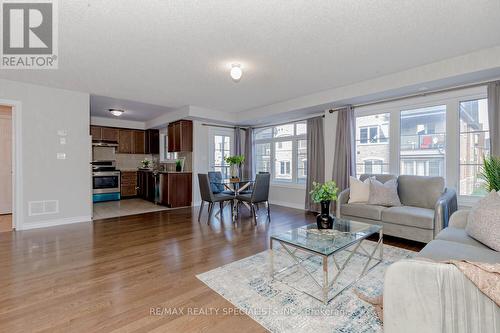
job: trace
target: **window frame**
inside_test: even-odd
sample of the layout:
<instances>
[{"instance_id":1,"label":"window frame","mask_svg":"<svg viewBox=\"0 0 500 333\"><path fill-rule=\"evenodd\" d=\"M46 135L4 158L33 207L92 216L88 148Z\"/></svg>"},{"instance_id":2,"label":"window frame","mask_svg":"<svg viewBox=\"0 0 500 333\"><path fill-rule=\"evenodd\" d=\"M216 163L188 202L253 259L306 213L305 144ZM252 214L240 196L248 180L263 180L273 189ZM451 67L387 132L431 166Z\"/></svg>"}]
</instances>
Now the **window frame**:
<instances>
[{"instance_id":1,"label":"window frame","mask_svg":"<svg viewBox=\"0 0 500 333\"><path fill-rule=\"evenodd\" d=\"M439 105L446 105L446 151L443 168L446 186L456 189L459 205L466 206L471 206L481 198L474 196L459 195L460 159L459 145L460 135L460 102L487 98L487 92L486 85L482 85L474 87L427 95L419 95L399 100L358 107L354 108L355 118L385 113L390 113L389 136L389 164L388 169L390 174L400 175L400 112L407 110L434 106Z\"/></svg>"},{"instance_id":2,"label":"window frame","mask_svg":"<svg viewBox=\"0 0 500 333\"><path fill-rule=\"evenodd\" d=\"M297 124L308 124L304 121L295 121L287 123L254 129L263 131L270 129L274 136L270 138L255 139L256 134L254 131L254 137L253 139L254 145L261 144L270 144L270 162L271 184L278 186L305 188L306 178L298 178L299 141L304 140L306 143L306 150L307 148L307 127L306 129L306 133L297 135ZM276 144L292 141L292 157L290 164L292 179L290 180L277 179L276 176L279 173L276 173ZM294 131L292 136L274 137L275 129L277 127L288 125L294 124ZM254 160L257 161L257 156L254 154ZM260 170L256 170L257 173Z\"/></svg>"}]
</instances>

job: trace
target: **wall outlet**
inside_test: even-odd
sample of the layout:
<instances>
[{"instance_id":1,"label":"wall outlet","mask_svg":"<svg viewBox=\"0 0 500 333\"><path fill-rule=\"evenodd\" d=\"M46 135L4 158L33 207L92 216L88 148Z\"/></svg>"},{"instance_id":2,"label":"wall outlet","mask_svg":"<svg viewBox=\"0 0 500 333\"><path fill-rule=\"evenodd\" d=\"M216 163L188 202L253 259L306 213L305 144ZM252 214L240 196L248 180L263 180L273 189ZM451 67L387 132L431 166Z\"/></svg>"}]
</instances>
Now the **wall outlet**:
<instances>
[{"instance_id":1,"label":"wall outlet","mask_svg":"<svg viewBox=\"0 0 500 333\"><path fill-rule=\"evenodd\" d=\"M67 141L66 137L61 137L60 136L59 141L61 145L65 145L67 142Z\"/></svg>"},{"instance_id":2,"label":"wall outlet","mask_svg":"<svg viewBox=\"0 0 500 333\"><path fill-rule=\"evenodd\" d=\"M60 160L65 160L66 158L66 154L64 153L57 153L57 159Z\"/></svg>"}]
</instances>

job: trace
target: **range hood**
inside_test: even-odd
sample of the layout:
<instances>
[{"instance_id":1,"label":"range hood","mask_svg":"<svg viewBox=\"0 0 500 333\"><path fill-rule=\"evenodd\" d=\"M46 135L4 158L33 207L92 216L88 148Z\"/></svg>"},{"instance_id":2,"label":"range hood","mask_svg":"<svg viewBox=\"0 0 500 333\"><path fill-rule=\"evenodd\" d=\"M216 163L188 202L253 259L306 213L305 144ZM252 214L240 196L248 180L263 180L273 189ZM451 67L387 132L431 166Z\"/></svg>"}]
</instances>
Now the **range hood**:
<instances>
[{"instance_id":1,"label":"range hood","mask_svg":"<svg viewBox=\"0 0 500 333\"><path fill-rule=\"evenodd\" d=\"M92 146L103 147L118 147L118 143L117 141L101 140L93 140L92 142Z\"/></svg>"}]
</instances>

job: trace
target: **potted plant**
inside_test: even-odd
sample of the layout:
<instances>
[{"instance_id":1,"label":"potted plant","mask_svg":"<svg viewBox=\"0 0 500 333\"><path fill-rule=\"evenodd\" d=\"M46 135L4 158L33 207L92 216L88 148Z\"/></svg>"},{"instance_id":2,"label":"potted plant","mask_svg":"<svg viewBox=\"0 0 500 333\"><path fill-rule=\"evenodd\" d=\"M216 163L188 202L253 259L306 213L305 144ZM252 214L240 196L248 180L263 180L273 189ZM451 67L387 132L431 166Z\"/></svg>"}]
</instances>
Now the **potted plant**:
<instances>
[{"instance_id":1,"label":"potted plant","mask_svg":"<svg viewBox=\"0 0 500 333\"><path fill-rule=\"evenodd\" d=\"M483 157L484 161L480 173L481 178L485 180L486 182L485 186L487 191L490 192L494 190L496 191L500 191L500 157L491 156L487 157Z\"/></svg>"},{"instance_id":2,"label":"potted plant","mask_svg":"<svg viewBox=\"0 0 500 333\"><path fill-rule=\"evenodd\" d=\"M150 169L152 160L145 159L141 161L141 165L142 167L140 168L145 169Z\"/></svg>"},{"instance_id":3,"label":"potted plant","mask_svg":"<svg viewBox=\"0 0 500 333\"><path fill-rule=\"evenodd\" d=\"M182 170L182 160L178 159L175 162L176 168L176 172L181 172Z\"/></svg>"},{"instance_id":4,"label":"potted plant","mask_svg":"<svg viewBox=\"0 0 500 333\"><path fill-rule=\"evenodd\" d=\"M330 216L330 207L331 201L336 201L338 189L334 181L329 181L323 184L313 182L313 188L311 192L310 191L311 199L316 203L320 203L321 207L321 213L317 217L317 223L318 229L332 229L334 220L332 216Z\"/></svg>"},{"instance_id":5,"label":"potted plant","mask_svg":"<svg viewBox=\"0 0 500 333\"><path fill-rule=\"evenodd\" d=\"M243 155L233 155L235 156L231 156L225 157L226 164L227 163L228 163L230 167L230 171L231 179L239 179L239 172L241 167L244 162L245 158Z\"/></svg>"}]
</instances>

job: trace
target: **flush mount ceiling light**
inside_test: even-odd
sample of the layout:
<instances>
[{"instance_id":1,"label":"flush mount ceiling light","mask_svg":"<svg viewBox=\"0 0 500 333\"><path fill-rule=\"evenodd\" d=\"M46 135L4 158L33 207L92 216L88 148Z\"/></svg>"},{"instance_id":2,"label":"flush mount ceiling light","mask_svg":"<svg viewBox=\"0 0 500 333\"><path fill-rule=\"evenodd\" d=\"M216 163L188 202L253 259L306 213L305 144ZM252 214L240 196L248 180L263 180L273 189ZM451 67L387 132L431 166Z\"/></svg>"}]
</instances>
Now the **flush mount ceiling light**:
<instances>
[{"instance_id":1,"label":"flush mount ceiling light","mask_svg":"<svg viewBox=\"0 0 500 333\"><path fill-rule=\"evenodd\" d=\"M233 81L235 82L239 82L243 74L242 69L240 64L232 64L231 66L230 75Z\"/></svg>"},{"instance_id":2,"label":"flush mount ceiling light","mask_svg":"<svg viewBox=\"0 0 500 333\"><path fill-rule=\"evenodd\" d=\"M109 111L113 116L117 116L117 117L121 116L124 112L124 110L120 109L109 109Z\"/></svg>"}]
</instances>

